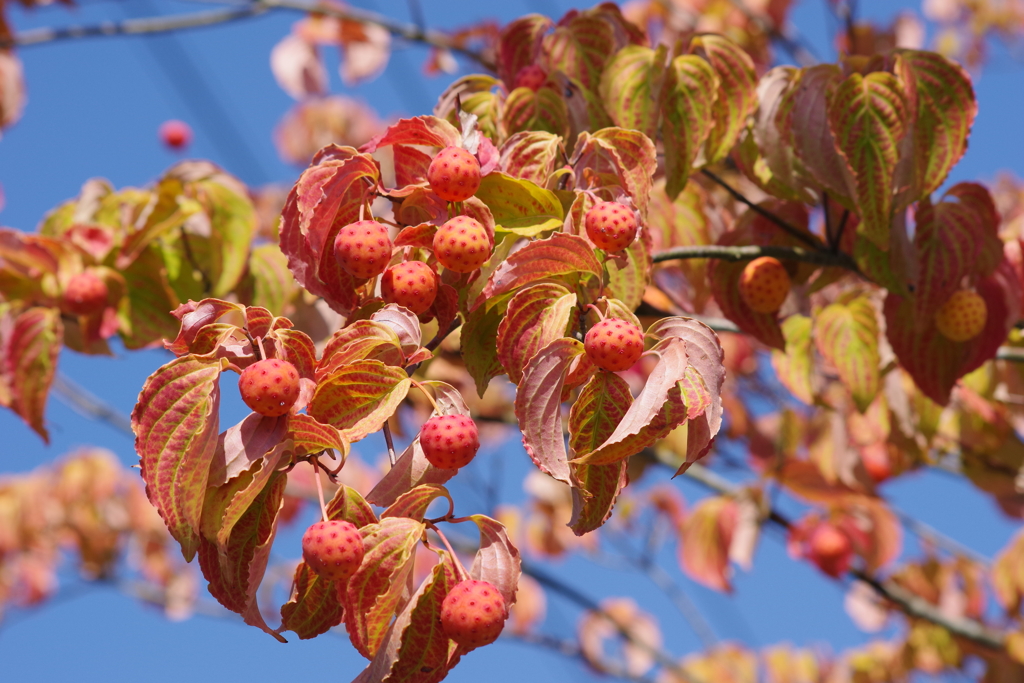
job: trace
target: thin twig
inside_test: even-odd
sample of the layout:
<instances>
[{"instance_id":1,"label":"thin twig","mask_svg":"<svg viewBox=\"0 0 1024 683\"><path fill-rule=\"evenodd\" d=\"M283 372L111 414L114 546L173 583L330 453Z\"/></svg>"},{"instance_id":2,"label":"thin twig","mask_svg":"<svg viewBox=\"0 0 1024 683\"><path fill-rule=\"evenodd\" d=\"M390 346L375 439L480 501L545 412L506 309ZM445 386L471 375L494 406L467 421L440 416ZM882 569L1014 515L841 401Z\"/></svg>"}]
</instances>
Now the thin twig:
<instances>
[{"instance_id":1,"label":"thin twig","mask_svg":"<svg viewBox=\"0 0 1024 683\"><path fill-rule=\"evenodd\" d=\"M671 260L684 259L709 258L732 261L740 261L749 260L763 256L770 256L782 260L800 261L817 265L841 267L857 272L856 264L846 255L819 250L810 250L797 247L747 245L741 246L702 245L698 246L677 247L653 253L653 261L657 263Z\"/></svg>"},{"instance_id":2,"label":"thin twig","mask_svg":"<svg viewBox=\"0 0 1024 683\"><path fill-rule=\"evenodd\" d=\"M395 466L397 459L392 437L390 426L386 419L383 424L383 432L388 450L389 458L391 467Z\"/></svg>"},{"instance_id":3,"label":"thin twig","mask_svg":"<svg viewBox=\"0 0 1024 683\"><path fill-rule=\"evenodd\" d=\"M77 412L87 418L101 422L129 437L134 438L130 418L63 374L57 372L52 384L52 389L57 398Z\"/></svg>"}]
</instances>

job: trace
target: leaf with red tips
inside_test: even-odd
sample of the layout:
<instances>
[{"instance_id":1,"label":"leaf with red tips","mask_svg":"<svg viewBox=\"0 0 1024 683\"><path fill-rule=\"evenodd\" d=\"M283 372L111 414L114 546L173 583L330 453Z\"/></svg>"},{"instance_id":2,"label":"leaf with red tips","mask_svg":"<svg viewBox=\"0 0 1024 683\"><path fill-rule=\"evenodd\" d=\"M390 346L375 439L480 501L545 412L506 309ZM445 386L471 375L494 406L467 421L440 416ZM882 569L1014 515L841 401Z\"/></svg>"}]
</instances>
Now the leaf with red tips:
<instances>
[{"instance_id":1,"label":"leaf with red tips","mask_svg":"<svg viewBox=\"0 0 1024 683\"><path fill-rule=\"evenodd\" d=\"M552 20L539 14L531 14L515 20L505 26L499 39L497 64L499 77L509 86L514 83L515 77L523 67L535 63L542 38L553 26Z\"/></svg>"},{"instance_id":2,"label":"leaf with red tips","mask_svg":"<svg viewBox=\"0 0 1024 683\"><path fill-rule=\"evenodd\" d=\"M221 434L218 441L217 450L212 460L207 485L211 487L220 486L250 469L279 444L288 432L289 420L286 416L270 417L251 412L247 417ZM303 415L293 415L294 418L309 418Z\"/></svg>"},{"instance_id":3,"label":"leaf with red tips","mask_svg":"<svg viewBox=\"0 0 1024 683\"><path fill-rule=\"evenodd\" d=\"M360 440L369 434L378 431L406 396L411 385L411 381L403 369L385 365L379 361L366 359L357 361L341 367L320 381L308 407L308 414L320 422L337 427L351 443Z\"/></svg>"},{"instance_id":4,"label":"leaf with red tips","mask_svg":"<svg viewBox=\"0 0 1024 683\"><path fill-rule=\"evenodd\" d=\"M346 457L349 450L349 443L341 432L333 426L321 423L309 415L303 414L292 414L288 415L287 431L288 436L292 441L295 455L300 457L306 455L319 453L331 448Z\"/></svg>"},{"instance_id":5,"label":"leaf with red tips","mask_svg":"<svg viewBox=\"0 0 1024 683\"><path fill-rule=\"evenodd\" d=\"M318 380L344 366L356 361L366 359L376 360L390 366L403 367L405 358L400 339L391 327L379 322L370 320L359 320L334 333L325 345L322 357L317 368L316 375Z\"/></svg>"},{"instance_id":6,"label":"leaf with red tips","mask_svg":"<svg viewBox=\"0 0 1024 683\"><path fill-rule=\"evenodd\" d=\"M372 321L380 323L392 329L399 338L403 352L408 355L414 353L420 348L422 340L422 330L417 316L407 309L396 304L388 304L373 313L370 317Z\"/></svg>"},{"instance_id":7,"label":"leaf with red tips","mask_svg":"<svg viewBox=\"0 0 1024 683\"><path fill-rule=\"evenodd\" d=\"M287 478L283 473L275 472L260 493L234 526L222 550L218 551L217 544L201 536L198 545L199 562L204 576L209 581L209 591L223 606L241 615L246 623L257 627L282 642L286 642L282 636L271 629L264 621L257 602L257 592L266 570L276 529L277 516L280 510Z\"/></svg>"},{"instance_id":8,"label":"leaf with red tips","mask_svg":"<svg viewBox=\"0 0 1024 683\"><path fill-rule=\"evenodd\" d=\"M132 414L132 427L136 437L135 446L140 458L141 471L149 499L161 514L172 536L181 544L183 556L190 562L198 547L203 494L207 486L211 462L216 452L219 428L219 379L223 361L184 356L164 365L147 379Z\"/></svg>"},{"instance_id":9,"label":"leaf with red tips","mask_svg":"<svg viewBox=\"0 0 1024 683\"><path fill-rule=\"evenodd\" d=\"M568 463L561 424L561 395L566 376L573 362L585 353L582 342L569 338L561 338L553 341L535 355L526 365L515 401L515 413L523 435L522 440L527 453L540 470L560 481L572 485L573 481Z\"/></svg>"},{"instance_id":10,"label":"leaf with red tips","mask_svg":"<svg viewBox=\"0 0 1024 683\"><path fill-rule=\"evenodd\" d=\"M556 69L579 82L586 90L597 91L599 86L602 74L609 60L616 52L616 39L614 26L603 18L586 11L562 19L551 33L545 35L542 42L543 50L552 69Z\"/></svg>"},{"instance_id":11,"label":"leaf with red tips","mask_svg":"<svg viewBox=\"0 0 1024 683\"><path fill-rule=\"evenodd\" d=\"M570 130L569 114L565 101L559 92L550 87L542 87L536 91L523 87L513 90L505 100L502 112L502 125L511 134L533 131L546 132L563 138L568 137Z\"/></svg>"},{"instance_id":12,"label":"leaf with red tips","mask_svg":"<svg viewBox=\"0 0 1024 683\"><path fill-rule=\"evenodd\" d=\"M576 458L594 451L609 438L626 413L633 400L628 383L617 375L609 372L597 372L584 387L571 409L569 419L570 448ZM582 535L598 528L609 518L618 494L625 485L626 460L616 463L595 466L583 465L575 468L580 487L572 489L573 511L569 525L577 535Z\"/></svg>"},{"instance_id":13,"label":"leaf with red tips","mask_svg":"<svg viewBox=\"0 0 1024 683\"><path fill-rule=\"evenodd\" d=\"M341 484L332 499L327 505L328 519L348 521L358 528L377 523L379 521L369 504L356 490L351 487Z\"/></svg>"},{"instance_id":14,"label":"leaf with red tips","mask_svg":"<svg viewBox=\"0 0 1024 683\"><path fill-rule=\"evenodd\" d=\"M437 226L430 223L422 223L414 226L408 226L402 229L395 238L394 243L395 247L403 247L407 246L428 249L432 249L433 241L434 236L437 230Z\"/></svg>"},{"instance_id":15,"label":"leaf with red tips","mask_svg":"<svg viewBox=\"0 0 1024 683\"><path fill-rule=\"evenodd\" d=\"M223 317L230 314L244 315L245 307L235 303L212 298L208 298L198 302L190 300L176 309L171 313L182 322L177 338L173 341L163 345L178 357L194 352L193 348L200 333L205 327L216 323ZM204 346L198 352L205 353L209 350Z\"/></svg>"},{"instance_id":16,"label":"leaf with red tips","mask_svg":"<svg viewBox=\"0 0 1024 683\"><path fill-rule=\"evenodd\" d=\"M359 151L365 153L371 153L384 146L395 145L424 146L437 147L460 146L463 137L456 128L446 121L434 116L426 115L401 120L390 126L381 134L375 137L364 145Z\"/></svg>"},{"instance_id":17,"label":"leaf with red tips","mask_svg":"<svg viewBox=\"0 0 1024 683\"><path fill-rule=\"evenodd\" d=\"M401 495L381 513L380 518L393 517L404 517L422 521L430 504L435 500L442 497L447 498L450 505L454 505L450 495L444 487L436 484L422 484Z\"/></svg>"},{"instance_id":18,"label":"leaf with red tips","mask_svg":"<svg viewBox=\"0 0 1024 683\"><path fill-rule=\"evenodd\" d=\"M557 278L569 284L592 277L601 278L602 269L589 243L581 237L562 233L554 233L550 238L533 241L514 253L495 270L484 289L483 296L489 299L517 289L536 281Z\"/></svg>"},{"instance_id":19,"label":"leaf with red tips","mask_svg":"<svg viewBox=\"0 0 1024 683\"><path fill-rule=\"evenodd\" d=\"M295 366L300 378L311 380L314 376L317 363L315 346L311 338L303 331L291 329L278 329L271 332L267 338L275 343L277 353L276 357L288 362ZM300 404L295 410L301 409Z\"/></svg>"},{"instance_id":20,"label":"leaf with red tips","mask_svg":"<svg viewBox=\"0 0 1024 683\"><path fill-rule=\"evenodd\" d=\"M836 369L842 382L849 390L858 409L863 413L878 394L880 379L880 355L878 341L879 330L876 310L869 296L858 292L846 292L834 303L824 308L814 319L814 337L818 350Z\"/></svg>"},{"instance_id":21,"label":"leaf with red tips","mask_svg":"<svg viewBox=\"0 0 1024 683\"><path fill-rule=\"evenodd\" d=\"M653 180L658 163L654 143L642 132L613 127L608 127L596 131L592 134L585 132L580 133L574 152L576 158L575 167L582 176L582 169L605 179L604 185L621 187L629 194L643 217L646 213L653 185Z\"/></svg>"},{"instance_id":22,"label":"leaf with red tips","mask_svg":"<svg viewBox=\"0 0 1024 683\"><path fill-rule=\"evenodd\" d=\"M603 104L617 127L638 130L653 139L657 136L658 123L667 91L666 65L668 50L663 43L655 49L639 46L627 46L612 55L600 78L599 91Z\"/></svg>"},{"instance_id":23,"label":"leaf with red tips","mask_svg":"<svg viewBox=\"0 0 1024 683\"><path fill-rule=\"evenodd\" d=\"M345 624L353 646L367 659L372 659L383 641L395 611L401 600L412 565L415 547L421 540L425 527L422 522L402 517L389 517L361 528L365 552L363 562L350 579L344 590Z\"/></svg>"},{"instance_id":24,"label":"leaf with red tips","mask_svg":"<svg viewBox=\"0 0 1024 683\"><path fill-rule=\"evenodd\" d=\"M907 114L905 97L899 79L886 72L873 72L865 76L855 73L840 81L828 95L828 120L836 146L854 179L855 197L861 222L857 231L881 250L889 249L889 231L893 208L893 179L899 155L899 143L906 132Z\"/></svg>"},{"instance_id":25,"label":"leaf with red tips","mask_svg":"<svg viewBox=\"0 0 1024 683\"><path fill-rule=\"evenodd\" d=\"M560 136L549 132L530 130L513 134L507 138L500 148L500 169L511 177L529 181L541 187L545 186L561 157L563 140Z\"/></svg>"},{"instance_id":26,"label":"leaf with red tips","mask_svg":"<svg viewBox=\"0 0 1024 683\"><path fill-rule=\"evenodd\" d=\"M679 55L670 62L665 79L665 96L662 108L663 121L662 126L665 154L665 190L670 200L675 200L687 183L694 163L715 122L713 114L715 101L718 96L718 77L713 67L706 61L694 55Z\"/></svg>"},{"instance_id":27,"label":"leaf with red tips","mask_svg":"<svg viewBox=\"0 0 1024 683\"><path fill-rule=\"evenodd\" d=\"M898 50L895 65L895 72L904 85L907 98L909 132L902 146L901 159L896 174L896 187L901 189L901 205L908 205L918 199L925 197L942 185L952 167L961 159L966 150L969 134L977 113L977 104L970 77L961 66L934 52L911 50Z\"/></svg>"},{"instance_id":28,"label":"leaf with red tips","mask_svg":"<svg viewBox=\"0 0 1024 683\"><path fill-rule=\"evenodd\" d=\"M657 343L647 354L658 361L651 371L643 388L609 437L598 447L586 455L577 457L572 463L579 465L606 465L623 460L645 448L664 436L687 419L687 407L682 399L680 383L685 377L685 372L688 365L685 342L677 337L669 337Z\"/></svg>"},{"instance_id":29,"label":"leaf with red tips","mask_svg":"<svg viewBox=\"0 0 1024 683\"><path fill-rule=\"evenodd\" d=\"M483 178L475 196L489 208L493 216L495 227L525 237L532 237L548 231L560 228L564 219L564 212L558 197L551 191L539 187L531 181L514 178L499 172L493 172Z\"/></svg>"},{"instance_id":30,"label":"leaf with red tips","mask_svg":"<svg viewBox=\"0 0 1024 683\"><path fill-rule=\"evenodd\" d=\"M814 362L811 330L813 325L810 317L799 315L791 315L781 325L786 341L785 352L777 349L772 349L772 364L779 381L798 399L808 405L814 405L814 391L813 376Z\"/></svg>"},{"instance_id":31,"label":"leaf with red tips","mask_svg":"<svg viewBox=\"0 0 1024 683\"><path fill-rule=\"evenodd\" d=\"M536 353L556 339L564 337L573 318L577 299L576 294L560 284L542 282L519 290L509 302L508 309L498 328L497 337L497 348L498 358L512 382L518 384L522 377L523 368Z\"/></svg>"},{"instance_id":32,"label":"leaf with red tips","mask_svg":"<svg viewBox=\"0 0 1024 683\"><path fill-rule=\"evenodd\" d=\"M705 499L696 505L684 521L680 529L679 555L680 565L688 576L699 583L713 589L728 592L732 590L729 580L729 552L738 512L736 501L728 497L720 496Z\"/></svg>"},{"instance_id":33,"label":"leaf with red tips","mask_svg":"<svg viewBox=\"0 0 1024 683\"><path fill-rule=\"evenodd\" d=\"M757 106L756 94L757 78L752 59L743 48L725 37L712 34L705 34L695 37L689 47L690 52L701 55L710 63L718 78L718 91L712 109L714 124L709 131L703 155L709 164L726 157L735 145L748 117Z\"/></svg>"},{"instance_id":34,"label":"leaf with red tips","mask_svg":"<svg viewBox=\"0 0 1024 683\"><path fill-rule=\"evenodd\" d=\"M288 258L288 265L298 283L312 294L320 296L335 310L346 313L358 305L359 296L356 290L362 283L342 269L334 256L333 241L343 227L359 219L380 179L377 163L368 154L359 154L352 148L329 145L318 154L293 187L283 208L280 230L280 249Z\"/></svg>"},{"instance_id":35,"label":"leaf with red tips","mask_svg":"<svg viewBox=\"0 0 1024 683\"><path fill-rule=\"evenodd\" d=\"M63 328L59 310L51 308L35 307L23 311L15 316L0 310L0 383L5 384L9 391L9 399L5 403L31 427L48 444L49 436L44 424L44 412L49 389L53 380L63 339Z\"/></svg>"},{"instance_id":36,"label":"leaf with red tips","mask_svg":"<svg viewBox=\"0 0 1024 683\"><path fill-rule=\"evenodd\" d=\"M478 514L470 516L470 520L476 524L480 533L479 549L475 555L473 563L469 570L470 577L475 580L491 583L502 594L507 609L514 604L518 584L521 573L521 561L519 552L509 539L505 526L490 517Z\"/></svg>"}]
</instances>

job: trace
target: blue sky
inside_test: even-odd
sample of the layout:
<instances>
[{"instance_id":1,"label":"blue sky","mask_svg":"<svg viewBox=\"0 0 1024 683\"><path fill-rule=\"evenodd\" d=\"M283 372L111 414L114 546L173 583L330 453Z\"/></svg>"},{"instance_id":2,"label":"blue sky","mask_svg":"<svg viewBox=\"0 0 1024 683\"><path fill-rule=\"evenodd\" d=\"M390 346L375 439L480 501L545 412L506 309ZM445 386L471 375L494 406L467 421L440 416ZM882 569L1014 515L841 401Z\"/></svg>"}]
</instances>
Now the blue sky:
<instances>
[{"instance_id":1,"label":"blue sky","mask_svg":"<svg viewBox=\"0 0 1024 683\"><path fill-rule=\"evenodd\" d=\"M169 117L188 121L197 133L190 155L212 159L251 184L292 181L299 171L279 160L270 133L292 101L275 83L269 69L269 51L300 16L278 13L228 26L178 34L172 38L101 38L50 44L21 50L30 94L24 118L0 140L0 181L6 197L0 224L31 231L46 211L76 194L85 179L102 175L118 186L147 184L179 158L161 147L155 131ZM283 646L232 619L198 617L176 624L109 587L80 588L72 575L66 591L50 605L0 623L0 664L4 680L163 681L199 680L240 681L311 678L352 679L365 663L342 638L329 636ZM824 579L809 566L789 561L780 542L769 535L760 545L753 574L738 574L733 597L710 592L681 577L668 550L664 563L705 614L719 637L761 646L784 641L807 645L830 642L835 650L865 641L842 611L842 586ZM994 63L976 82L981 109L967 153L950 180L990 178L1002 168L1024 176L1024 136L1019 135L1019 113L1024 110L1021 66L997 51ZM896 505L985 554L995 553L1017 528L970 486L940 474L922 473L888 485L883 491ZM54 443L47 448L11 414L0 411L0 471L25 471L83 444L106 445L127 464L137 462L130 439L51 400L47 411ZM634 575L573 559L551 569L591 596L629 594L659 618L668 650L681 654L696 648L699 642L655 588ZM505 641L465 659L448 680L592 679L583 666L539 649ZM422 77L423 48L409 47L396 52L384 77L354 89L384 116L428 113L449 79ZM128 414L145 377L167 358L158 350L89 359L66 352L61 359L61 371ZM16 29L116 20L161 13L201 11L209 5L193 2L83 0L79 8L9 9ZM506 20L532 11L560 16L572 3L535 0L425 2L424 11L430 26L456 27L486 16ZM832 24L823 2L797 2L792 19L823 56L829 56ZM506 496L520 498L519 482L529 463L515 442L485 456L504 460ZM198 67L246 152L230 144L234 134L223 125L179 60L184 53ZM543 630L565 634L574 630L579 610L555 599ZM407 20L406 2L383 1L352 3ZM872 17L888 17L905 3L861 2L861 11ZM298 532L281 534L282 556L298 554ZM222 421L229 425L243 414L239 401L229 401ZM689 502L705 495L692 483L676 481ZM361 451L375 458L383 447L373 439ZM336 73L332 73L332 90L344 93ZM487 473L487 460L472 465Z\"/></svg>"}]
</instances>

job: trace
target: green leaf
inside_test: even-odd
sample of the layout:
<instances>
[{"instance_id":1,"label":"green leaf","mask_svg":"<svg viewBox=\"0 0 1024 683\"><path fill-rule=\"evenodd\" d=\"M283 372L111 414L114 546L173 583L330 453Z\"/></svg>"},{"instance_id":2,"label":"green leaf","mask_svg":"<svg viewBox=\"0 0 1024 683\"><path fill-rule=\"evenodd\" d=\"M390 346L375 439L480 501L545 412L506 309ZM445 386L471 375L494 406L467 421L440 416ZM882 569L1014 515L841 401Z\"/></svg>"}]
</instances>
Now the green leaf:
<instances>
[{"instance_id":1,"label":"green leaf","mask_svg":"<svg viewBox=\"0 0 1024 683\"><path fill-rule=\"evenodd\" d=\"M570 411L569 422L570 448L575 458L594 451L610 437L633 401L628 383L617 375L609 372L597 372L585 386ZM577 535L582 535L598 528L609 518L617 496L626 483L626 460L616 463L594 466L582 465L575 469L580 488L573 490L573 511L569 525Z\"/></svg>"},{"instance_id":2,"label":"green leaf","mask_svg":"<svg viewBox=\"0 0 1024 683\"><path fill-rule=\"evenodd\" d=\"M532 130L528 130L510 135L501 146L501 168L510 176L531 182L541 187L546 185L558 162L564 158L563 145L563 138L552 133Z\"/></svg>"},{"instance_id":3,"label":"green leaf","mask_svg":"<svg viewBox=\"0 0 1024 683\"><path fill-rule=\"evenodd\" d=\"M214 178L196 182L195 190L210 220L210 231L212 270L210 274L212 281L211 295L217 297L224 296L233 291L245 270L249 256L249 248L256 229L256 215L254 206L248 196L239 192Z\"/></svg>"},{"instance_id":4,"label":"green leaf","mask_svg":"<svg viewBox=\"0 0 1024 683\"><path fill-rule=\"evenodd\" d=\"M878 248L886 251L889 247L889 233L893 207L893 179L899 155L899 143L906 132L907 112L904 94L900 83L896 77L886 72L873 72L865 76L855 73L838 83L828 96L828 119L837 150L846 162L855 182L857 208L861 218L858 234L863 234Z\"/></svg>"},{"instance_id":5,"label":"green leaf","mask_svg":"<svg viewBox=\"0 0 1024 683\"><path fill-rule=\"evenodd\" d=\"M522 377L523 368L536 353L556 339L564 337L573 319L577 300L576 294L559 284L543 282L518 290L509 302L507 311L498 328L496 342L498 358L512 382L518 384Z\"/></svg>"},{"instance_id":6,"label":"green leaf","mask_svg":"<svg viewBox=\"0 0 1024 683\"><path fill-rule=\"evenodd\" d=\"M723 495L702 500L686 518L680 530L679 557L681 567L689 577L705 586L719 591L732 592L729 577L729 552L738 514L736 501Z\"/></svg>"},{"instance_id":7,"label":"green leaf","mask_svg":"<svg viewBox=\"0 0 1024 683\"><path fill-rule=\"evenodd\" d=\"M550 87L543 87L536 91L523 87L513 90L505 100L502 119L505 128L509 134L531 131L540 131L567 138L569 132L569 114L565 101L557 91Z\"/></svg>"},{"instance_id":8,"label":"green leaf","mask_svg":"<svg viewBox=\"0 0 1024 683\"><path fill-rule=\"evenodd\" d=\"M121 337L126 347L133 350L143 348L161 340L174 338L179 328L179 323L170 313L181 303L168 281L167 272L160 251L151 247L143 251L122 271L128 295L123 302L119 313Z\"/></svg>"},{"instance_id":9,"label":"green leaf","mask_svg":"<svg viewBox=\"0 0 1024 683\"><path fill-rule=\"evenodd\" d=\"M494 271L483 291L483 296L489 299L516 290L535 281L558 278L571 285L591 277L600 278L602 274L602 267L589 243L582 237L555 232L550 238L532 241L524 247L515 252Z\"/></svg>"},{"instance_id":10,"label":"green leaf","mask_svg":"<svg viewBox=\"0 0 1024 683\"><path fill-rule=\"evenodd\" d=\"M667 46L660 44L656 50L639 46L628 46L618 51L611 57L602 74L598 90L606 110L619 128L638 130L653 139L657 137L658 123L667 90L666 73Z\"/></svg>"},{"instance_id":11,"label":"green leaf","mask_svg":"<svg viewBox=\"0 0 1024 683\"><path fill-rule=\"evenodd\" d=\"M44 422L44 413L49 390L56 372L57 362L63 339L63 327L59 311L54 308L35 307L22 311L17 316L0 315L0 377L4 378L10 394L9 404L12 410L48 444L49 438Z\"/></svg>"},{"instance_id":12,"label":"green leaf","mask_svg":"<svg viewBox=\"0 0 1024 683\"><path fill-rule=\"evenodd\" d=\"M876 310L869 296L855 292L850 292L841 296L838 301L826 307L814 319L814 337L818 350L836 369L842 382L850 391L859 410L863 413L878 394L880 380L878 335L879 330Z\"/></svg>"},{"instance_id":13,"label":"green leaf","mask_svg":"<svg viewBox=\"0 0 1024 683\"><path fill-rule=\"evenodd\" d=\"M712 108L714 123L709 132L705 146L704 155L706 163L713 163L724 158L729 154L736 143L749 115L753 112L757 105L756 93L757 77L752 59L743 48L723 36L704 34L694 38L689 50L704 57L715 71L718 83L718 93Z\"/></svg>"},{"instance_id":14,"label":"green leaf","mask_svg":"<svg viewBox=\"0 0 1024 683\"><path fill-rule=\"evenodd\" d=\"M209 584L209 591L223 606L241 615L246 623L257 627L282 642L287 641L264 622L257 600L257 593L268 563L287 478L284 473L274 472L266 485L234 526L225 546L221 548L204 537L200 537L198 549L200 567Z\"/></svg>"},{"instance_id":15,"label":"green leaf","mask_svg":"<svg viewBox=\"0 0 1024 683\"><path fill-rule=\"evenodd\" d=\"M584 354L583 344L572 338L562 338L554 341L536 354L526 365L515 399L515 412L523 437L523 444L529 456L540 470L558 480L571 485L573 481L567 459L561 421L561 397L566 377L574 361Z\"/></svg>"},{"instance_id":16,"label":"green leaf","mask_svg":"<svg viewBox=\"0 0 1024 683\"><path fill-rule=\"evenodd\" d=\"M686 185L694 163L715 122L713 109L718 93L718 75L708 62L694 55L680 55L672 60L668 69L665 82L665 96L662 106L663 118L662 133L664 142L666 183L665 190L671 200L675 200Z\"/></svg>"},{"instance_id":17,"label":"green leaf","mask_svg":"<svg viewBox=\"0 0 1024 683\"><path fill-rule=\"evenodd\" d=\"M288 269L287 258L276 244L264 244L253 249L249 261L249 268L253 283L252 304L262 307L282 315L287 307L298 293L298 288L292 275Z\"/></svg>"},{"instance_id":18,"label":"green leaf","mask_svg":"<svg viewBox=\"0 0 1024 683\"><path fill-rule=\"evenodd\" d=\"M372 659L383 641L396 609L401 602L407 579L412 569L415 548L422 538L425 527L422 522L402 517L389 517L361 528L365 552L363 562L346 585L344 602L346 629L353 646L367 659Z\"/></svg>"},{"instance_id":19,"label":"green leaf","mask_svg":"<svg viewBox=\"0 0 1024 683\"><path fill-rule=\"evenodd\" d=\"M141 471L149 499L161 514L172 536L181 544L183 556L190 562L198 547L202 505L212 460L216 451L219 428L219 379L223 361L186 356L174 360L159 369L147 379L132 415L132 427L136 437L135 446L140 458Z\"/></svg>"},{"instance_id":20,"label":"green leaf","mask_svg":"<svg viewBox=\"0 0 1024 683\"><path fill-rule=\"evenodd\" d=\"M421 484L401 495L381 513L381 518L392 517L404 517L422 521L430 504L435 500L442 497L447 498L451 506L455 506L449 493L444 487L437 484Z\"/></svg>"},{"instance_id":21,"label":"green leaf","mask_svg":"<svg viewBox=\"0 0 1024 683\"><path fill-rule=\"evenodd\" d=\"M516 179L499 172L492 172L482 179L480 187L475 194L476 198L485 203L492 213L496 229L512 232L525 237L532 237L542 233L560 228L564 219L564 214L561 203L553 192L546 190L527 180Z\"/></svg>"},{"instance_id":22,"label":"green leaf","mask_svg":"<svg viewBox=\"0 0 1024 683\"><path fill-rule=\"evenodd\" d=\"M484 302L469 313L461 330L460 340L462 356L467 370L474 379L478 395L482 397L491 379L505 372L499 360L497 350L497 336L499 327L504 318L512 292L501 295L487 297Z\"/></svg>"},{"instance_id":23,"label":"green leaf","mask_svg":"<svg viewBox=\"0 0 1024 683\"><path fill-rule=\"evenodd\" d=\"M328 375L343 366L359 360L368 359L376 360L390 366L403 367L405 358L401 341L395 331L389 326L373 320L359 320L335 332L326 344L317 371L318 378Z\"/></svg>"},{"instance_id":24,"label":"green leaf","mask_svg":"<svg viewBox=\"0 0 1024 683\"><path fill-rule=\"evenodd\" d=\"M380 429L385 421L391 416L408 393L411 381L404 369L392 367L375 360L360 360L341 367L319 382L308 408L308 414L320 422L339 428L350 442L355 442Z\"/></svg>"},{"instance_id":25,"label":"green leaf","mask_svg":"<svg viewBox=\"0 0 1024 683\"><path fill-rule=\"evenodd\" d=\"M812 321L809 317L796 314L788 317L783 322L781 327L785 340L785 351L772 349L772 365L780 382L798 399L809 406L814 404L813 372L814 364L812 337Z\"/></svg>"}]
</instances>

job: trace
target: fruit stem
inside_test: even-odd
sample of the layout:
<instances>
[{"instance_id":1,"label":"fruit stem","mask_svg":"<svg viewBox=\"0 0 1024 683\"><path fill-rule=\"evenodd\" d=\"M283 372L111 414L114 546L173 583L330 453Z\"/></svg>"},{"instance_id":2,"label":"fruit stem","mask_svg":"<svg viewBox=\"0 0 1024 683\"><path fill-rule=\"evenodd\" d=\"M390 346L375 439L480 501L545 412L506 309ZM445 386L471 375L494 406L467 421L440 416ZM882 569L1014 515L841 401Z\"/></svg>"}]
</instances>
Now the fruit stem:
<instances>
[{"instance_id":1,"label":"fruit stem","mask_svg":"<svg viewBox=\"0 0 1024 683\"><path fill-rule=\"evenodd\" d=\"M451 556L457 572L459 582L465 581L470 579L470 575L465 569L449 542L441 530L433 523L427 522L427 526L433 530L439 537Z\"/></svg>"},{"instance_id":2,"label":"fruit stem","mask_svg":"<svg viewBox=\"0 0 1024 683\"><path fill-rule=\"evenodd\" d=\"M318 496L320 506L322 514L322 521L329 521L323 491L322 484L320 478L320 469L322 466L319 462L318 458L314 457L311 461L314 469L314 475Z\"/></svg>"},{"instance_id":3,"label":"fruit stem","mask_svg":"<svg viewBox=\"0 0 1024 683\"><path fill-rule=\"evenodd\" d=\"M389 421L386 420L383 424L383 431L387 446L390 462L392 469L396 464L396 454L393 442Z\"/></svg>"},{"instance_id":4,"label":"fruit stem","mask_svg":"<svg viewBox=\"0 0 1024 683\"><path fill-rule=\"evenodd\" d=\"M263 337L257 337L256 339L258 347L260 351L261 360L266 360L267 357L263 343Z\"/></svg>"},{"instance_id":5,"label":"fruit stem","mask_svg":"<svg viewBox=\"0 0 1024 683\"><path fill-rule=\"evenodd\" d=\"M443 415L444 414L439 407L431 393L420 383L410 378L411 383L422 392L432 406L434 411L439 415Z\"/></svg>"}]
</instances>

